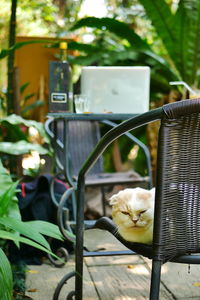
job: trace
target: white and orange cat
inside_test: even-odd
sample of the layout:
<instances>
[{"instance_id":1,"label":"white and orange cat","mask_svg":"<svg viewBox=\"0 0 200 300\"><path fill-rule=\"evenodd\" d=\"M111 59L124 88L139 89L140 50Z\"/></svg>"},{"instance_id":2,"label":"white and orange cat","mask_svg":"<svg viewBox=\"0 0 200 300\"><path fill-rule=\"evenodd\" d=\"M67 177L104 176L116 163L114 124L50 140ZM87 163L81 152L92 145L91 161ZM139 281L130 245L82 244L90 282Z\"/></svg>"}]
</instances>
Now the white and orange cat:
<instances>
[{"instance_id":1,"label":"white and orange cat","mask_svg":"<svg viewBox=\"0 0 200 300\"><path fill-rule=\"evenodd\" d=\"M121 191L113 195L110 199L110 203L112 206L112 217L115 224L117 225L119 234L126 240L131 242L135 242L148 244L152 244L153 230L154 202L155 196L155 188L148 190L142 188L136 187L138 188L128 188Z\"/></svg>"}]
</instances>

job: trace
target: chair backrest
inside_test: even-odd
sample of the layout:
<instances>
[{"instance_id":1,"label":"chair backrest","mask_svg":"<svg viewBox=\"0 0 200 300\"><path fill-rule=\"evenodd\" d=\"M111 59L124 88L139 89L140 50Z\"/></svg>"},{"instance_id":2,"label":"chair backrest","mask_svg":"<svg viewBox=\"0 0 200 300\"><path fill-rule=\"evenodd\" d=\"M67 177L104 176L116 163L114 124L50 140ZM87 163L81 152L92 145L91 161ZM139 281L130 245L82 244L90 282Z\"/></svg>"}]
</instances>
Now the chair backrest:
<instances>
[{"instance_id":1,"label":"chair backrest","mask_svg":"<svg viewBox=\"0 0 200 300\"><path fill-rule=\"evenodd\" d=\"M101 137L100 123L106 125L106 127L115 128L117 124L109 120L103 120L99 121L93 120L86 120L68 119L62 116L61 118L49 119L45 122L45 128L47 133L51 139L52 145L55 151L55 162L56 160L55 169L56 173L60 172L64 172L68 182L73 185L74 179L76 180L81 167L98 143ZM137 138L131 134L126 132L125 134L130 141L134 144L137 144L142 150L146 159L148 177L144 178L144 184L152 185L151 159L148 147ZM104 173L103 157L101 154L89 171L87 175L98 175ZM118 173L116 179L119 184L121 182L132 183L140 177L135 172L127 174L123 177L122 173ZM107 175L99 176L94 177L98 182L98 178L104 178L104 182L113 184L113 178L109 179ZM91 183L94 184L96 180Z\"/></svg>"},{"instance_id":2,"label":"chair backrest","mask_svg":"<svg viewBox=\"0 0 200 300\"><path fill-rule=\"evenodd\" d=\"M100 130L99 123L94 121L79 121L68 121L68 142L69 150L70 168L73 175L77 177L79 170L80 172L80 167L84 162L90 153L94 148L100 139ZM89 174L95 174L103 172L103 160L102 155L95 164L90 170Z\"/></svg>"},{"instance_id":3,"label":"chair backrest","mask_svg":"<svg viewBox=\"0 0 200 300\"><path fill-rule=\"evenodd\" d=\"M200 252L200 99L187 100L167 105L163 107L164 112L164 116L161 121L161 125L159 134L158 151L157 172L155 217L154 224L154 251L156 259L166 261L174 257L185 254Z\"/></svg>"},{"instance_id":4,"label":"chair backrest","mask_svg":"<svg viewBox=\"0 0 200 300\"><path fill-rule=\"evenodd\" d=\"M66 171L68 175L66 176L72 178L77 176L81 166L88 156L90 152L94 149L100 138L100 130L99 123L95 121L87 121L71 120L66 121L63 119L56 119L54 120L49 120L45 123L45 127L48 134L51 138L54 149L56 149L55 154L57 158L57 164L61 166L60 168ZM89 173L90 175L99 173L103 172L103 157L100 157L93 167L91 169Z\"/></svg>"}]
</instances>

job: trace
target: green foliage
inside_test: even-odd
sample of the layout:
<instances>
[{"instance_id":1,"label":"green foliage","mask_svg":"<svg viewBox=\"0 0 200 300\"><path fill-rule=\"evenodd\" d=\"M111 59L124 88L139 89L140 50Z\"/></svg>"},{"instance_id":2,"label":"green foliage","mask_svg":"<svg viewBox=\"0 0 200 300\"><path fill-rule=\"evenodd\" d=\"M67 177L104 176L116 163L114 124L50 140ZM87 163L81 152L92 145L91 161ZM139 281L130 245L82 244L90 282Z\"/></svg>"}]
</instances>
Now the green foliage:
<instances>
[{"instance_id":1,"label":"green foliage","mask_svg":"<svg viewBox=\"0 0 200 300\"><path fill-rule=\"evenodd\" d=\"M42 123L32 120L27 120L18 115L13 114L6 117L0 119L0 124L8 124L16 127L12 129L15 129L20 126L18 125L23 125L27 127L32 127L36 128L40 135L44 138L45 142L49 142L49 140L48 136L45 131L44 126Z\"/></svg>"},{"instance_id":2,"label":"green foliage","mask_svg":"<svg viewBox=\"0 0 200 300\"><path fill-rule=\"evenodd\" d=\"M92 28L97 28L103 30L107 30L114 33L122 39L126 39L130 44L130 45L136 49L145 50L150 50L150 48L148 44L143 40L125 23L117 20L113 18L102 18L88 17L78 21L71 29L72 30L76 30L82 27L86 26Z\"/></svg>"},{"instance_id":3,"label":"green foliage","mask_svg":"<svg viewBox=\"0 0 200 300\"><path fill-rule=\"evenodd\" d=\"M22 222L18 206L16 195L16 187L18 182L13 183L9 174L0 161L0 240L11 240L19 247L20 242L27 244L55 256L51 251L50 247L47 241L43 236L43 235L51 237L62 240L62 237L57 226L43 221ZM12 272L8 261L6 256L0 247L0 299L11 300L12 298Z\"/></svg>"},{"instance_id":4,"label":"green foliage","mask_svg":"<svg viewBox=\"0 0 200 300\"><path fill-rule=\"evenodd\" d=\"M0 52L0 60L6 57L11 53L16 50L21 48L22 47L26 45L37 43L43 43L41 44L48 43L52 43L52 41L46 40L33 40L31 41L19 42L14 44L13 46L8 49L2 49Z\"/></svg>"},{"instance_id":5,"label":"green foliage","mask_svg":"<svg viewBox=\"0 0 200 300\"><path fill-rule=\"evenodd\" d=\"M199 37L200 27L200 0L180 0L176 11L173 13L170 7L165 0L156 1L152 0L139 0L144 7L146 12L163 43L171 59L179 73L182 80L186 81L190 85L199 85L200 52L200 41Z\"/></svg>"},{"instance_id":6,"label":"green foliage","mask_svg":"<svg viewBox=\"0 0 200 300\"><path fill-rule=\"evenodd\" d=\"M18 183L19 182L13 183L11 178L7 170L5 169L0 160L0 217L7 216L12 217L19 220L21 219L18 207L17 197L15 195L16 191L16 187Z\"/></svg>"},{"instance_id":7,"label":"green foliage","mask_svg":"<svg viewBox=\"0 0 200 300\"><path fill-rule=\"evenodd\" d=\"M18 3L18 7L23 14L18 16L19 23L25 24L21 29L23 35L33 35L34 27L36 27L38 32L40 36L47 36L53 34L57 36L61 34L66 36L67 31L70 26L76 21L81 4L82 0L77 1L71 0L66 1L50 0L39 0L41 1L34 0L30 1L24 0L19 0Z\"/></svg>"},{"instance_id":8,"label":"green foliage","mask_svg":"<svg viewBox=\"0 0 200 300\"><path fill-rule=\"evenodd\" d=\"M6 256L1 248L0 249L0 299L5 300L11 300L12 298L13 281L12 276L12 272L10 264Z\"/></svg>"},{"instance_id":9,"label":"green foliage","mask_svg":"<svg viewBox=\"0 0 200 300\"><path fill-rule=\"evenodd\" d=\"M40 100L37 100L35 101L29 105L26 105L24 108L22 105L21 115L24 116L28 115L30 112L31 111L38 107L39 107L44 105L44 101ZM25 101L26 101L30 98L34 96L34 94L30 94L25 97Z\"/></svg>"},{"instance_id":10,"label":"green foliage","mask_svg":"<svg viewBox=\"0 0 200 300\"><path fill-rule=\"evenodd\" d=\"M20 113L22 117L28 117L30 112L31 111L40 106L44 105L44 101L37 99L39 100L36 100L32 103L31 104L27 104L27 101L36 95L34 94L36 93L31 93L25 96L23 96L23 94L28 86L29 86L29 82L27 82L21 86L20 89L20 95L21 97L20 102L20 106L21 110Z\"/></svg>"},{"instance_id":11,"label":"green foliage","mask_svg":"<svg viewBox=\"0 0 200 300\"><path fill-rule=\"evenodd\" d=\"M20 141L18 142L13 143L11 142L1 142L0 145L0 152L3 152L12 155L19 155L29 153L32 151L36 151L42 155L49 154L49 151L43 147L38 144L34 144L24 141Z\"/></svg>"},{"instance_id":12,"label":"green foliage","mask_svg":"<svg viewBox=\"0 0 200 300\"><path fill-rule=\"evenodd\" d=\"M80 51L80 55L77 57L73 57L69 56L69 60L74 64L85 65L119 65L130 66L147 65L151 67L151 91L155 92L165 93L170 91L169 81L180 79L176 71L167 60L156 53L149 44L147 40L142 38L125 23L112 18L102 18L88 17L79 21L73 26L71 30L76 30L84 27L88 27L97 30L93 32L96 37L91 44L86 44L74 42L69 42L69 49L75 49Z\"/></svg>"},{"instance_id":13,"label":"green foliage","mask_svg":"<svg viewBox=\"0 0 200 300\"><path fill-rule=\"evenodd\" d=\"M164 92L169 91L169 86L167 83L172 80L184 80L189 84L198 88L200 84L200 41L199 37L200 27L200 4L199 0L180 0L176 10L172 10L171 3L169 4L164 0L155 1L153 0L138 0L143 6L166 50L169 56L161 57L155 52L146 39L140 37L129 25L112 18L97 18L91 17L85 18L77 22L72 28L73 31L85 27L87 27L95 29L96 38L91 47L84 47L84 45L72 44L72 48L76 47L85 54L77 58L77 63L83 64L110 65L116 65L120 64L129 65L149 65L152 71L151 75L153 90L156 86L158 92ZM114 34L118 39L118 46L117 42L108 38L108 32ZM73 61L76 63L76 59Z\"/></svg>"},{"instance_id":14,"label":"green foliage","mask_svg":"<svg viewBox=\"0 0 200 300\"><path fill-rule=\"evenodd\" d=\"M26 289L26 285L25 283L26 277L27 267L25 263L21 261L11 265L13 276L13 296L15 300L20 300L24 299L24 294Z\"/></svg>"},{"instance_id":15,"label":"green foliage","mask_svg":"<svg viewBox=\"0 0 200 300\"><path fill-rule=\"evenodd\" d=\"M10 157L5 156L8 154L14 156L26 154L30 153L33 151L37 151L41 155L49 155L51 156L53 152L50 143L49 138L46 133L43 124L39 122L32 120L27 120L18 115L13 114L6 117L0 119L0 132L1 136L0 141L0 152L6 154L2 159L5 164L9 166L8 160ZM29 128L34 127L38 133L39 139L34 141L30 139ZM41 166L35 171L38 173ZM45 143L46 147L42 147Z\"/></svg>"}]
</instances>

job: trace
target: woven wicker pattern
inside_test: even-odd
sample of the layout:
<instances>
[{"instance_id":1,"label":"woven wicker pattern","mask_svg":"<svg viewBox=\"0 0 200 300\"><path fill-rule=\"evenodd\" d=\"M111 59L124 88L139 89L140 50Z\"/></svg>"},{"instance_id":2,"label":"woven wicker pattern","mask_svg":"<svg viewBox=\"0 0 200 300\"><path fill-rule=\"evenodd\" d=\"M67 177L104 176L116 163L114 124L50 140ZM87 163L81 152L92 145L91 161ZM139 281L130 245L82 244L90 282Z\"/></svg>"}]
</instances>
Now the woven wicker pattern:
<instances>
[{"instance_id":1,"label":"woven wicker pattern","mask_svg":"<svg viewBox=\"0 0 200 300\"><path fill-rule=\"evenodd\" d=\"M162 122L159 139L158 169L157 174L156 211L154 249L156 256L159 260L167 261L179 255L200 252L200 113L189 113L195 111L193 107L190 111L189 101L185 101L185 105L182 110L174 111L170 109L166 111L167 117ZM200 102L197 100L198 108L198 112L200 109Z\"/></svg>"},{"instance_id":2,"label":"woven wicker pattern","mask_svg":"<svg viewBox=\"0 0 200 300\"><path fill-rule=\"evenodd\" d=\"M71 155L71 161L72 173L73 175L77 176L80 169L80 167L84 162L90 153L99 141L100 137L99 125L95 122L87 121L69 121L68 124L69 128L68 132L69 134L68 138L69 148L69 152ZM90 171L89 174L103 173L103 165L102 156L96 163ZM80 148L81 145L81 150Z\"/></svg>"}]
</instances>

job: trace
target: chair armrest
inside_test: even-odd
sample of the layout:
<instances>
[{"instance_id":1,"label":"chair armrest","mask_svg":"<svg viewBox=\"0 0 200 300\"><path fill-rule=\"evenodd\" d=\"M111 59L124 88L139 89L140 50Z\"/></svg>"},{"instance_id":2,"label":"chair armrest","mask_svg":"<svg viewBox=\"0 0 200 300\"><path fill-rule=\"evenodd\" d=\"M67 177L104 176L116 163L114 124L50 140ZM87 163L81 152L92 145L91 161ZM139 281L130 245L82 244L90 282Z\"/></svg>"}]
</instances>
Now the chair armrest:
<instances>
[{"instance_id":1,"label":"chair armrest","mask_svg":"<svg viewBox=\"0 0 200 300\"><path fill-rule=\"evenodd\" d=\"M60 148L61 151L65 150L64 149L64 145L61 141L61 140L56 137L54 133L51 129L51 125L52 127L54 120L55 122L54 118L49 118L44 124L45 130L54 145L54 150L56 147L56 146ZM59 158L56 154L55 157L55 161L58 168L60 170L63 172L64 171L64 167Z\"/></svg>"},{"instance_id":2,"label":"chair armrest","mask_svg":"<svg viewBox=\"0 0 200 300\"><path fill-rule=\"evenodd\" d=\"M106 230L116 237L121 243L134 252L138 253L147 257L150 259L152 259L153 255L153 250L152 245L145 244L139 243L130 242L123 239L118 232L116 225L113 222L110 218L106 217L102 217L99 219L94 223L90 226L89 225L87 229L91 229L98 228L96 229Z\"/></svg>"},{"instance_id":3,"label":"chair armrest","mask_svg":"<svg viewBox=\"0 0 200 300\"><path fill-rule=\"evenodd\" d=\"M74 193L74 189L75 188L71 187L62 195L61 200L58 206L57 217L58 226L60 230L60 231L66 239L74 243L75 241L75 236L72 232L71 228L67 221L69 220L69 212L67 208L66 207L67 200L71 197L72 193Z\"/></svg>"},{"instance_id":4,"label":"chair armrest","mask_svg":"<svg viewBox=\"0 0 200 300\"><path fill-rule=\"evenodd\" d=\"M51 125L53 124L54 120L53 118L49 118L45 123L44 126L47 133L51 139L55 139L55 135L51 129L50 128ZM56 143L60 148L60 149L64 149L64 145L57 137L55 141Z\"/></svg>"}]
</instances>

